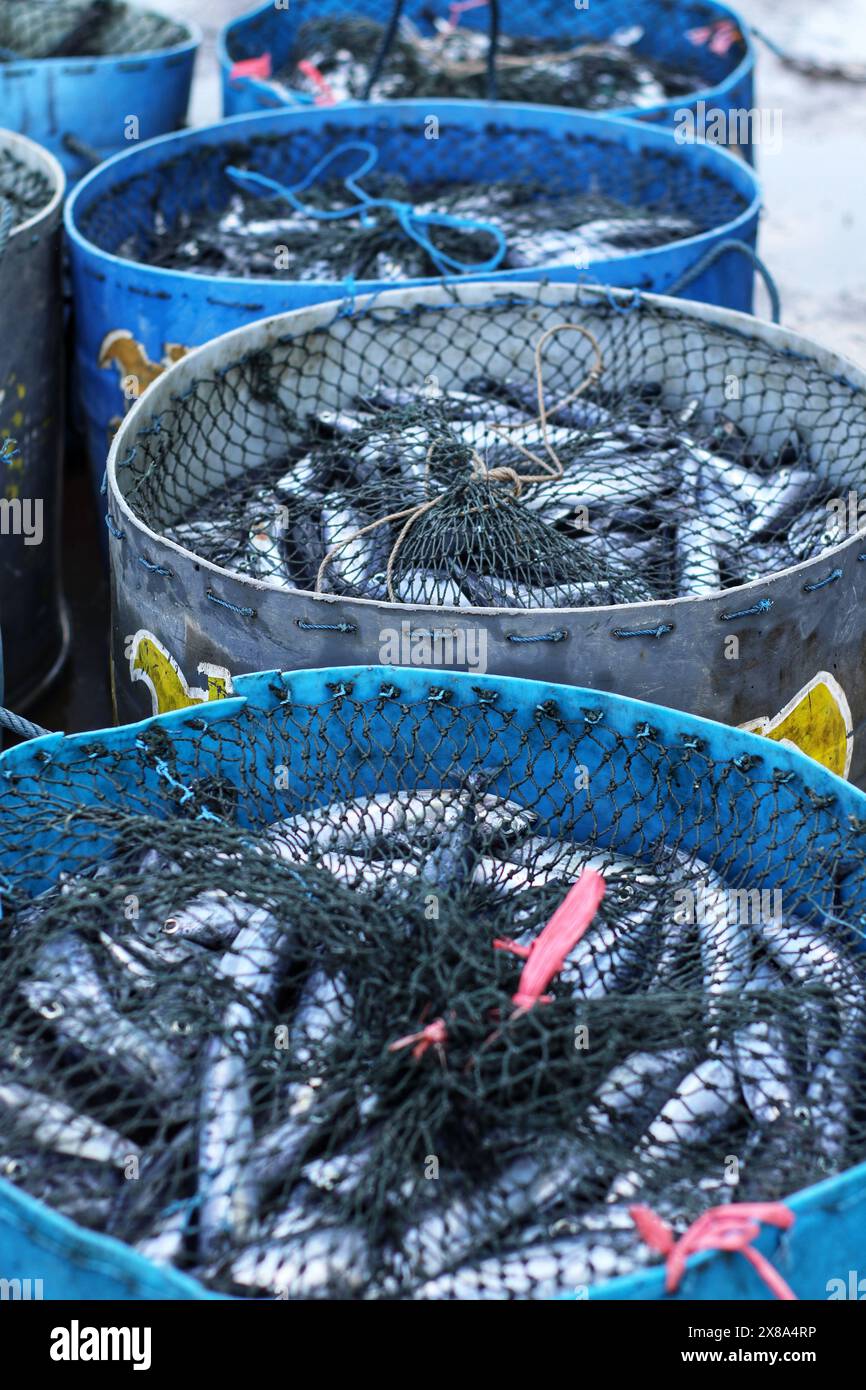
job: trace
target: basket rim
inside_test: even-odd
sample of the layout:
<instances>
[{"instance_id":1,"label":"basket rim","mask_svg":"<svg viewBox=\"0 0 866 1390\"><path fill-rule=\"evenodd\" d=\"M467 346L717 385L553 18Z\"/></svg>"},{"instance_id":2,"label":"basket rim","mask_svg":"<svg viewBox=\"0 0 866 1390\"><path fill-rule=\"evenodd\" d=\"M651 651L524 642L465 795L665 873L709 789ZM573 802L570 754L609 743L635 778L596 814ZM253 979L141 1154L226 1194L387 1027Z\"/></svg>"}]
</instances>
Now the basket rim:
<instances>
[{"instance_id":1,"label":"basket rim","mask_svg":"<svg viewBox=\"0 0 866 1390\"><path fill-rule=\"evenodd\" d=\"M737 84L755 69L756 53L752 27L737 9L720 0L701 0L706 6L716 12L719 20L726 19L734 22L743 40L745 51L741 60L720 82L710 87L704 87L649 107L632 107L614 108L608 113L612 118L641 116L645 121L665 115L680 105L685 105L722 94ZM262 4L227 23L220 30L216 47L216 53L226 86L232 81L230 74L233 62L228 53L228 39L233 32L256 20L266 13L273 12L273 0L265 0ZM570 110L581 110L584 108L556 108ZM513 103L499 103L504 106Z\"/></svg>"},{"instance_id":2,"label":"basket rim","mask_svg":"<svg viewBox=\"0 0 866 1390\"><path fill-rule=\"evenodd\" d=\"M143 540L181 558L212 577L238 585L243 591L283 593L287 598L334 602L393 617L414 612L426 615L445 614L451 619L471 620L475 615L507 615L512 623L538 613L560 618L572 614L591 614L601 620L616 614L633 617L640 612L674 614L678 607L717 604L720 598L744 600L782 579L803 574L866 539L866 525L817 557L748 582L700 596L681 595L671 599L577 608L512 609L393 603L282 587L266 579L243 575L213 563L149 526L131 506L118 480L119 459L127 453L142 424L175 394L187 389L206 363L208 377L239 364L252 345L265 351L288 339L323 331L342 318L363 316L367 311L406 307L407 294L412 307L481 309L502 299L503 285L495 280L460 284L450 291L440 284L416 289L399 288L360 297L348 309L344 300L333 300L271 315L234 328L191 350L147 387L124 418L112 442L106 465L108 501ZM528 307L557 307L552 298L545 302L541 296L561 294L560 302L584 309L597 300L631 305L635 299L668 318L689 319L726 329L743 338L807 361L866 399L866 368L801 334L741 312L672 297L594 285L547 281L523 283L516 292L508 291L508 302L518 305L523 297Z\"/></svg>"},{"instance_id":3,"label":"basket rim","mask_svg":"<svg viewBox=\"0 0 866 1390\"><path fill-rule=\"evenodd\" d=\"M610 117L588 112L523 103L490 103L451 99L435 100L414 99L377 105L351 101L335 107L245 113L188 130L169 132L117 153L84 176L72 190L64 210L65 229L75 254L94 257L111 267L145 276L161 287L218 286L221 292L249 296L251 288L267 285L285 289L301 283L309 293L340 291L338 279L296 281L272 276L239 277L195 274L182 269L156 267L102 249L83 232L80 221L94 203L117 190L136 170L126 173L123 161L143 160L143 175L157 172L163 162L150 155L175 143L192 151L201 146L226 145L243 130L254 140L258 124L276 137L290 138L295 122L303 126L341 123L343 113L351 113L346 123L349 129L363 122L353 118L369 112L370 120L428 115L440 113L450 119L473 112L489 113L492 120L524 119L529 128L538 128L554 114L559 124L571 124L579 138L583 135L641 135L640 143L665 148L687 165L716 170L731 189L741 193L747 205L731 219L689 237L678 238L650 251L628 251L598 259L597 264L615 266L637 256L648 261L675 248L687 252L703 243L708 236L736 238L762 210L762 186L753 170L729 150L705 142L683 147L672 131L621 116ZM394 282L394 288L439 284L439 277L418 277ZM504 284L522 283L527 272L519 269L494 272ZM355 288L359 294L371 293L377 281L358 281ZM542 273L554 275L566 267L561 263L544 267ZM474 277L454 277L455 284Z\"/></svg>"}]
</instances>

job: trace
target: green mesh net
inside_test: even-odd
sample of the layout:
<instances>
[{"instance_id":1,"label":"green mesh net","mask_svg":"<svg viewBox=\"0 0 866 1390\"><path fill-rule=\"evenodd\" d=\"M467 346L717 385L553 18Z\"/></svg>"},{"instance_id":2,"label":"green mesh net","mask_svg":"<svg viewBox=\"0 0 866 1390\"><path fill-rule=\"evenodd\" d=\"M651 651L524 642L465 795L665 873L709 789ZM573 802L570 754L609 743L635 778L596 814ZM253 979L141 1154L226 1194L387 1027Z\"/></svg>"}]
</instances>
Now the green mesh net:
<instances>
[{"instance_id":1,"label":"green mesh net","mask_svg":"<svg viewBox=\"0 0 866 1390\"><path fill-rule=\"evenodd\" d=\"M126 437L117 483L135 514L154 530L228 571L269 581L280 588L450 608L579 608L712 594L817 559L851 534L846 499L862 475L859 455L866 417L861 393L843 381L830 381L815 364L716 323L673 318L651 303L596 302L595 307L545 306L543 289L538 302L503 296L479 305L371 307L315 330L243 352L216 372L207 366L146 425Z\"/></svg>"},{"instance_id":2,"label":"green mesh net","mask_svg":"<svg viewBox=\"0 0 866 1390\"><path fill-rule=\"evenodd\" d=\"M549 1297L636 1270L655 1258L639 1238L628 1207L647 1203L679 1233L710 1205L780 1198L866 1158L862 1081L864 824L841 818L795 774L762 769L758 758L714 759L695 735L668 742L646 723L625 735L593 707L567 719L553 701L518 709L512 691L481 685L458 705L443 688L409 695L387 681L369 696L336 679L316 704L294 695L286 676L267 711L185 721L121 739L96 735L65 749L44 783L7 769L1 842L3 991L0 1001L0 1174L85 1226L107 1232L227 1293L289 1297ZM583 938L529 989L533 944L587 866L602 873L607 890Z\"/></svg>"},{"instance_id":3,"label":"green mesh net","mask_svg":"<svg viewBox=\"0 0 866 1390\"><path fill-rule=\"evenodd\" d=\"M21 59L36 59L90 57L139 53L169 48L190 38L187 27L163 15L115 0L4 0L0 10L0 64Z\"/></svg>"}]
</instances>

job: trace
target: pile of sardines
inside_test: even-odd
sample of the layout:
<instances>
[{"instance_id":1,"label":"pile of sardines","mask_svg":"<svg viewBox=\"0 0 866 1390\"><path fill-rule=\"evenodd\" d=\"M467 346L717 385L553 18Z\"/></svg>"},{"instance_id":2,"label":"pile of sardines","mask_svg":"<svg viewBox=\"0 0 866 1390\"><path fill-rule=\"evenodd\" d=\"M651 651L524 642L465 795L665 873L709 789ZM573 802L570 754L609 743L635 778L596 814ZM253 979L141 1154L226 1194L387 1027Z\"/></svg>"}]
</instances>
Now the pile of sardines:
<instances>
[{"instance_id":1,"label":"pile of sardines","mask_svg":"<svg viewBox=\"0 0 866 1390\"><path fill-rule=\"evenodd\" d=\"M362 180L365 193L377 206L367 206L338 179L327 179L297 195L300 205L234 193L225 209L182 210L170 223L158 210L146 232L139 228L119 246L116 254L153 265L208 276L284 278L299 281L354 279L385 282L440 274L444 255L468 269L488 263L500 245L490 227L503 233L506 249L496 268L504 270L589 261L657 247L698 234L705 229L691 217L659 210L655 205L628 205L596 193L555 195L529 181L494 183L480 192L477 185L456 183L412 187L401 176L367 177ZM409 236L400 223L396 204L413 207L416 222L437 253L435 258L424 243ZM462 227L424 221L443 216L461 220Z\"/></svg>"},{"instance_id":2,"label":"pile of sardines","mask_svg":"<svg viewBox=\"0 0 866 1390\"><path fill-rule=\"evenodd\" d=\"M720 413L707 421L697 399L674 411L655 382L633 388L626 400L546 395L546 425L540 422L536 381L475 376L456 389L435 390L382 386L336 410L321 410L291 424L292 445L259 469L205 495L172 525L163 517L147 518L171 540L229 570L290 589L313 590L372 600L454 607L574 608L707 595L775 573L820 555L843 539L831 503L832 490L793 431L773 458L755 453L737 424Z\"/></svg>"},{"instance_id":3,"label":"pile of sardines","mask_svg":"<svg viewBox=\"0 0 866 1390\"><path fill-rule=\"evenodd\" d=\"M0 1020L0 1173L71 1218L129 1241L151 1259L184 1268L216 1289L281 1297L544 1297L635 1270L650 1259L628 1210L639 1199L680 1230L708 1205L733 1199L772 1199L857 1160L857 1054L866 1004L862 969L831 933L781 915L743 925L730 909L729 886L707 865L660 845L646 861L538 834L537 816L469 776L458 788L376 794L294 815L207 855L213 888L190 887L188 832L175 853L123 850L94 873L68 878L11 917L12 966ZM546 999L523 1017L508 1016L524 955L571 885L588 866L606 878L603 909L561 966ZM305 951L302 917L314 911L325 883L335 896ZM139 910L153 884L176 907L160 921ZM262 886L257 903L243 888L245 853ZM292 912L279 906L278 882L303 889ZM671 911L673 889L692 893L692 913ZM576 1039L583 1024L599 1042L580 1053Z\"/></svg>"},{"instance_id":4,"label":"pile of sardines","mask_svg":"<svg viewBox=\"0 0 866 1390\"><path fill-rule=\"evenodd\" d=\"M433 34L425 34L404 16L383 64L374 71L385 36L385 26L369 18L337 13L305 22L299 27L289 59L275 74L278 81L320 100L393 99L432 96L483 100L489 96L488 73L489 34L485 22L473 27L456 25L441 17L433 20ZM496 51L496 91L498 99L572 106L601 111L632 106L649 107L694 90L702 84L699 74L676 69L638 51L646 31L637 25L619 30L606 41L579 43L573 38L499 34Z\"/></svg>"}]
</instances>

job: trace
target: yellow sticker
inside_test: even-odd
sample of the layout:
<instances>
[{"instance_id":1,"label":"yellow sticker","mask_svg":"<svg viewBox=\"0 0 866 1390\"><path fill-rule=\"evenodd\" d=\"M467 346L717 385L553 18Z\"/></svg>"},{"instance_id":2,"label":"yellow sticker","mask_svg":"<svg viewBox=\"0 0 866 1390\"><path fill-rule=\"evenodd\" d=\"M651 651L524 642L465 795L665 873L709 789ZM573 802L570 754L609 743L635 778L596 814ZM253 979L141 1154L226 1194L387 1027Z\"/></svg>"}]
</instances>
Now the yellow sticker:
<instances>
[{"instance_id":1,"label":"yellow sticker","mask_svg":"<svg viewBox=\"0 0 866 1390\"><path fill-rule=\"evenodd\" d=\"M225 698L233 693L232 676L226 668L204 663L198 664L197 673L205 678L203 686L191 688L177 663L152 633L140 629L127 643L130 677L132 682L142 681L150 692L154 715Z\"/></svg>"},{"instance_id":2,"label":"yellow sticker","mask_svg":"<svg viewBox=\"0 0 866 1390\"><path fill-rule=\"evenodd\" d=\"M777 715L753 720L741 725L744 730L760 734L803 752L842 777L848 777L853 753L853 722L850 707L842 687L831 673L819 672Z\"/></svg>"},{"instance_id":3,"label":"yellow sticker","mask_svg":"<svg viewBox=\"0 0 866 1390\"><path fill-rule=\"evenodd\" d=\"M152 361L142 343L138 342L128 329L117 329L106 334L100 346L98 365L102 370L115 368L128 405L139 396L169 367L186 355L189 349L178 343L163 343L163 356L160 362Z\"/></svg>"}]
</instances>

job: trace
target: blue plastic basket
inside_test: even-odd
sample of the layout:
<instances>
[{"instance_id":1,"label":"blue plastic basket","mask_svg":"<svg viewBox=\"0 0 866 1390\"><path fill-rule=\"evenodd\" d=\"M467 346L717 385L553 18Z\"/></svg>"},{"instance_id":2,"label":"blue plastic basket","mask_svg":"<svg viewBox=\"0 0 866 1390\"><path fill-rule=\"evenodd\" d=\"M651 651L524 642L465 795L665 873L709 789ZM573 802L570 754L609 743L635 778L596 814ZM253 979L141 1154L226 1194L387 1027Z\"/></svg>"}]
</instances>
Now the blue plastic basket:
<instances>
[{"instance_id":1,"label":"blue plastic basket","mask_svg":"<svg viewBox=\"0 0 866 1390\"><path fill-rule=\"evenodd\" d=\"M372 108L360 105L244 117L151 142L120 155L81 181L65 209L76 307L75 369L93 469L101 480L111 434L131 402L121 386L130 373L145 387L179 353L261 317L310 304L406 286L436 283L429 278L396 282L364 281L349 285L338 280L241 279L153 267L123 255L120 247L159 207L166 219L201 206L223 207L237 190L224 171L239 159L284 184L301 181L323 156L345 141L369 140L379 151L378 171L400 173L413 183L515 179L515 170L556 171L556 188L607 192L625 202L666 197L705 226L710 206L718 209L717 223L701 234L647 251L528 270L486 271L458 278L514 284L530 280L587 280L665 293L681 283L688 298L750 312L760 198L758 180L743 162L712 146L681 146L666 130L551 108L452 102L406 102ZM106 351L108 336L121 332L132 339L121 358ZM432 115L439 120L439 139L424 139L425 124ZM739 247L740 254L726 252L729 242Z\"/></svg>"},{"instance_id":2,"label":"blue plastic basket","mask_svg":"<svg viewBox=\"0 0 866 1390\"><path fill-rule=\"evenodd\" d=\"M278 758L292 773L285 810L302 803L302 783L313 778L322 800L423 785L484 761L486 736L507 764L494 791L532 777L541 832L556 829L559 815L575 816L575 835L629 854L661 835L729 874L784 888L786 872L798 873L798 894L815 893L817 921L827 900L827 880L806 849L829 844L840 826L851 844L866 832L866 796L791 749L718 724L613 695L516 679L378 667L242 676L233 696L132 726L75 736L49 735L0 755L0 882L37 894L73 864L70 840L52 829L51 794L62 791L66 804L136 807L164 819L172 814L171 790L142 758L135 742L156 725L172 742L177 777L216 773L236 787L238 823L254 815L250 789ZM83 1230L0 1181L0 1266L6 1279L42 1279L45 1298L192 1298L213 1296L184 1275L156 1267L116 1241ZM866 1163L791 1197L794 1226L784 1235L766 1228L756 1243L801 1298L827 1297L827 1282L859 1266L866 1201ZM767 1297L767 1290L741 1255L712 1253L694 1259L675 1297L683 1299L746 1299ZM590 1296L610 1299L657 1299L664 1296L663 1269L657 1268L594 1288ZM554 773L576 754L585 768L593 795L580 810L572 779ZM837 889L853 920L857 889L843 880ZM111 836L101 831L91 844L94 856L111 851ZM307 730L302 721L311 707L317 715ZM673 794L659 796L660 775ZM39 812L32 811L33 789L39 790ZM30 799L31 814L21 815L21 803Z\"/></svg>"},{"instance_id":3,"label":"blue plastic basket","mask_svg":"<svg viewBox=\"0 0 866 1390\"><path fill-rule=\"evenodd\" d=\"M197 26L183 22L188 37L170 46L150 51L102 56L15 60L0 64L0 124L26 135L49 149L59 159L69 179L81 178L95 163L129 146L130 141L144 141L179 128L185 121L196 54L202 37Z\"/></svg>"},{"instance_id":4,"label":"blue plastic basket","mask_svg":"<svg viewBox=\"0 0 866 1390\"><path fill-rule=\"evenodd\" d=\"M528 0L518 7L502 8L500 26L503 34L563 38L575 44L599 42L632 25L647 26L636 51L675 67L680 63L701 74L694 93L645 108L625 107L609 114L636 116L643 120L671 124L677 111L697 109L699 102L723 112L752 107L755 54L747 25L732 8L715 0L656 0L651 7L639 0L594 0L583 8L556 0ZM392 10L391 0L361 0L351 5L344 0L295 0L286 8L278 8L270 0L224 27L217 47L223 81L224 114L229 115L285 104L285 94L270 82L253 77L231 75L235 63L269 55L275 72L289 60L298 28L309 18L346 12L386 22ZM735 27L741 37L726 53L714 53L707 43L699 47L688 38L689 31L709 28L726 22ZM425 34L434 33L430 18L448 16L449 0L409 0L403 12ZM489 11L481 6L461 13L460 26L483 32L489 28ZM291 100L310 102L306 93L289 89Z\"/></svg>"}]
</instances>

